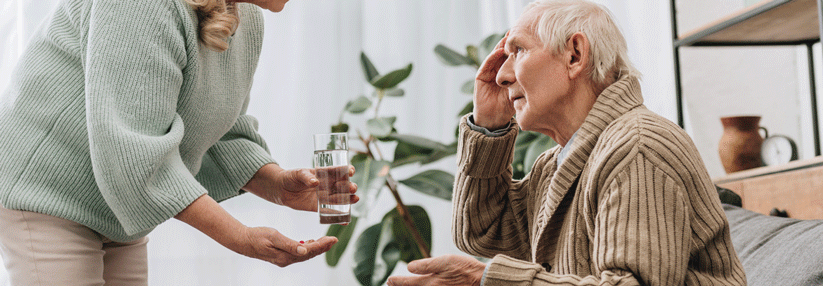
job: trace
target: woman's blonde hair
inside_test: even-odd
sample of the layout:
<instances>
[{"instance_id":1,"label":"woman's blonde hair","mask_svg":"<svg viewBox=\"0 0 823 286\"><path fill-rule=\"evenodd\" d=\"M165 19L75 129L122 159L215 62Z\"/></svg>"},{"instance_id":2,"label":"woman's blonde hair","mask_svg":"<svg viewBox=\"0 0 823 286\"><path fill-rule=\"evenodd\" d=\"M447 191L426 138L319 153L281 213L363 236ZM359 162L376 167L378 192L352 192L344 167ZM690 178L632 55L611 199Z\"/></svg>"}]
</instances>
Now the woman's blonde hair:
<instances>
[{"instance_id":1,"label":"woman's blonde hair","mask_svg":"<svg viewBox=\"0 0 823 286\"><path fill-rule=\"evenodd\" d=\"M627 44L610 11L603 6L586 0L536 0L527 6L526 11L537 8L542 14L536 24L535 30L541 41L556 53L560 53L565 48L566 42L574 33L581 32L588 38L590 45L590 60L588 67L592 81L596 84L606 86L625 76L640 77L640 73L632 64L628 57Z\"/></svg>"},{"instance_id":2,"label":"woman's blonde hair","mask_svg":"<svg viewBox=\"0 0 823 286\"><path fill-rule=\"evenodd\" d=\"M188 4L192 6L198 16L199 24L199 40L208 48L221 52L227 50L229 46L227 40L235 31L239 23L239 18L236 7L233 3L227 4L225 0L185 0Z\"/></svg>"}]
</instances>

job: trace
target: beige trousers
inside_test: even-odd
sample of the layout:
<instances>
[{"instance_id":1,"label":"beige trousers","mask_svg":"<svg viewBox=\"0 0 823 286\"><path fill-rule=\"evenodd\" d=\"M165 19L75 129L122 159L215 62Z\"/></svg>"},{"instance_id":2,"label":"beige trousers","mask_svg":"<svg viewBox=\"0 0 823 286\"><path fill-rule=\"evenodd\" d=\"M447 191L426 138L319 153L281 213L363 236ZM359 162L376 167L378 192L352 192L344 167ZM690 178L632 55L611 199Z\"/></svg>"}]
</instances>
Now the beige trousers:
<instances>
[{"instance_id":1,"label":"beige trousers","mask_svg":"<svg viewBox=\"0 0 823 286\"><path fill-rule=\"evenodd\" d=\"M75 222L52 216L27 211L11 210L0 207L0 251L12 285L49 285L147 285L147 237L126 243L112 242L91 229Z\"/></svg>"}]
</instances>

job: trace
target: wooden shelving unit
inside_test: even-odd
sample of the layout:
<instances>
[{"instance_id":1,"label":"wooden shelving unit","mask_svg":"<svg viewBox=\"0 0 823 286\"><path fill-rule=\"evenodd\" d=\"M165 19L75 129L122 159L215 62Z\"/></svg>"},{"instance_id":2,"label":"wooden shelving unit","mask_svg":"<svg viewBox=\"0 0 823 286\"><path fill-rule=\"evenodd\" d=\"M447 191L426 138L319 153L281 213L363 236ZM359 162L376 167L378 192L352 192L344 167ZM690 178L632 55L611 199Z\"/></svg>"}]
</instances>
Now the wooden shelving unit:
<instances>
[{"instance_id":1,"label":"wooden shelving unit","mask_svg":"<svg viewBox=\"0 0 823 286\"><path fill-rule=\"evenodd\" d=\"M779 166L761 167L733 173L727 176L716 178L712 181L717 185L732 190L740 196L744 208L768 215L773 208L787 211L788 215L793 218L804 219L823 219L823 167L823 155L810 159L795 161Z\"/></svg>"},{"instance_id":2,"label":"wooden shelving unit","mask_svg":"<svg viewBox=\"0 0 823 286\"><path fill-rule=\"evenodd\" d=\"M810 90L810 97L812 108L812 122L816 157L821 155L817 108L816 91L812 46L819 41L823 24L821 15L823 0L766 0L753 5L719 20L689 32L678 33L675 0L670 1L673 36L676 94L678 117L678 123L681 127L685 126L683 111L683 100L680 73L680 61L679 48L689 46L746 46L803 45L807 47Z\"/></svg>"}]
</instances>

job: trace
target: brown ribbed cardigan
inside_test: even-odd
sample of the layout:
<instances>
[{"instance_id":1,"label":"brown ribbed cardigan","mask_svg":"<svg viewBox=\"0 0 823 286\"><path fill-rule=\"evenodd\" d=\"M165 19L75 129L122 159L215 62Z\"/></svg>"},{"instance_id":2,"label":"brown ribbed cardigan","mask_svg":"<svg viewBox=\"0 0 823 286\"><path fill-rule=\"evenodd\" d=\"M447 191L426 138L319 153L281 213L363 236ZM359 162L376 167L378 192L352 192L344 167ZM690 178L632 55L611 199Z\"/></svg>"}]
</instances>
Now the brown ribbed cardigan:
<instances>
[{"instance_id":1,"label":"brown ribbed cardigan","mask_svg":"<svg viewBox=\"0 0 823 286\"><path fill-rule=\"evenodd\" d=\"M516 123L505 136L491 137L469 129L465 117L461 120L458 153L458 168L453 197L453 235L457 247L470 254L492 258L483 285L745 285L746 279L730 238L729 226L714 187L693 142L681 128L647 109L642 103L639 82L634 78L623 78L602 92L576 135L568 155L558 170L557 159L561 146L548 150L537 159L532 170L523 180L512 181L511 161L518 128Z\"/></svg>"}]
</instances>

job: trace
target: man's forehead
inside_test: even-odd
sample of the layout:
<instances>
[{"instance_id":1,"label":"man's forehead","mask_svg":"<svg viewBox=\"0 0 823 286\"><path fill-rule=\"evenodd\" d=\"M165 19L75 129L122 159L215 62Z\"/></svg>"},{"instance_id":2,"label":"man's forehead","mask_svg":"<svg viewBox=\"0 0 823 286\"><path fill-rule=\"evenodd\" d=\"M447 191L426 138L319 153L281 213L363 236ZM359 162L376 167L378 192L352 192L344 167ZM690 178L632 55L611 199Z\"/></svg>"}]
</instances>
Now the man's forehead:
<instances>
[{"instance_id":1,"label":"man's forehead","mask_svg":"<svg viewBox=\"0 0 823 286\"><path fill-rule=\"evenodd\" d=\"M520 43L537 40L536 32L535 34L532 28L528 26L524 26L516 25L509 31L506 43L507 46L513 43Z\"/></svg>"},{"instance_id":2,"label":"man's forehead","mask_svg":"<svg viewBox=\"0 0 823 286\"><path fill-rule=\"evenodd\" d=\"M538 9L532 8L523 13L514 26L510 29L508 41L517 40L521 41L527 39L536 38L536 28L537 22L541 13L539 13Z\"/></svg>"}]
</instances>

